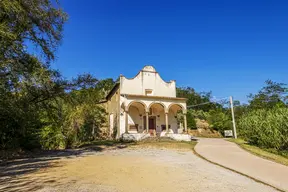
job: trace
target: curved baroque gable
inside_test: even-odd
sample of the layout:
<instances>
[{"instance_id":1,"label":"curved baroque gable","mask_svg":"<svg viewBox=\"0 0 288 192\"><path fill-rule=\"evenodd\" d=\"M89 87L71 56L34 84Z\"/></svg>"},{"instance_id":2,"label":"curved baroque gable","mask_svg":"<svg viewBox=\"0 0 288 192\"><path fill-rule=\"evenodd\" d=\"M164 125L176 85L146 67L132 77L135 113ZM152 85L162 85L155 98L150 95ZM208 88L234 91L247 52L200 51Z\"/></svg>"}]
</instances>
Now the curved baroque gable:
<instances>
[{"instance_id":1,"label":"curved baroque gable","mask_svg":"<svg viewBox=\"0 0 288 192\"><path fill-rule=\"evenodd\" d=\"M123 76L121 76L120 83L121 89L121 94L146 95L149 91L149 95L157 96L172 97L176 97L176 86L175 81L166 82L162 79L153 66L146 66L133 78L129 79Z\"/></svg>"},{"instance_id":2,"label":"curved baroque gable","mask_svg":"<svg viewBox=\"0 0 288 192\"><path fill-rule=\"evenodd\" d=\"M152 72L156 72L155 68L152 66L143 66L145 67L141 70L143 71Z\"/></svg>"}]
</instances>

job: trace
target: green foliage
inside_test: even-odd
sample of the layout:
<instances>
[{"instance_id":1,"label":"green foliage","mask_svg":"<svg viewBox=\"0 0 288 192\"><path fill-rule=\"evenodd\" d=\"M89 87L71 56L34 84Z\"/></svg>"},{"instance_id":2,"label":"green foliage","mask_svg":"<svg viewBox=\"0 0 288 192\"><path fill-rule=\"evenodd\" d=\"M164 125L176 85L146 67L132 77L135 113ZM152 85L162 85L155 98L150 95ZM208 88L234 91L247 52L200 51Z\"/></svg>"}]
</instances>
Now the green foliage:
<instances>
[{"instance_id":1,"label":"green foliage","mask_svg":"<svg viewBox=\"0 0 288 192\"><path fill-rule=\"evenodd\" d=\"M197 93L193 88L189 87L183 87L181 88L177 88L177 97L183 97L188 99L187 102L187 106L192 106L192 108L187 111L187 126L190 128L195 129L196 127L196 123L195 119L208 120L210 124L213 129L222 131L223 130L227 128L229 123L232 121L228 121L229 117L227 114L221 111L225 111L224 107L222 106L226 104L227 103L223 103L219 104L220 103L211 102L211 97L212 93L211 92L203 93Z\"/></svg>"},{"instance_id":2,"label":"green foliage","mask_svg":"<svg viewBox=\"0 0 288 192\"><path fill-rule=\"evenodd\" d=\"M17 1L3 0L0 3L0 107L0 149L17 148L33 149L41 147L49 149L62 148L72 146L79 142L95 139L101 137L100 128L105 121L105 112L103 108L97 104L104 96L114 83L113 79L99 80L88 74L81 75L71 81L64 80L60 73L50 68L49 63L55 59L55 51L61 42L64 24L67 19L67 15L59 6L58 1L40 0L21 0ZM35 50L34 54L28 51L28 50Z\"/></svg>"},{"instance_id":3,"label":"green foliage","mask_svg":"<svg viewBox=\"0 0 288 192\"><path fill-rule=\"evenodd\" d=\"M287 114L288 116L287 100L288 96L285 88L286 84L274 82L268 79L265 86L255 95L251 94L249 96L249 105L245 106L240 106L235 109L235 115L237 122L240 136L247 140L251 144L264 148L266 148L283 151L288 149L288 133Z\"/></svg>"},{"instance_id":4,"label":"green foliage","mask_svg":"<svg viewBox=\"0 0 288 192\"><path fill-rule=\"evenodd\" d=\"M96 88L100 91L101 91L102 94L100 96L103 98L105 98L112 89L115 84L117 81L118 80L114 81L112 78L108 78L106 79L105 79L101 81L98 83Z\"/></svg>"},{"instance_id":5,"label":"green foliage","mask_svg":"<svg viewBox=\"0 0 288 192\"><path fill-rule=\"evenodd\" d=\"M211 92L205 93L198 93L192 88L188 87L186 88L177 88L177 96L187 98L187 106L192 106L192 108L188 110L187 115L187 124L189 128L196 128L196 123L195 118L208 121L209 125L210 123L210 128L220 131L222 134L225 129L230 129L232 124L231 122L231 118L229 114L229 109L223 107L227 105L227 101L222 101L224 102L220 103L211 102L211 97L212 93ZM241 104L239 102L235 102L236 106Z\"/></svg>"},{"instance_id":6,"label":"green foliage","mask_svg":"<svg viewBox=\"0 0 288 192\"><path fill-rule=\"evenodd\" d=\"M207 120L211 128L218 131L223 134L225 129L226 130L232 129L231 117L226 113L230 112L226 110L226 111L221 110L217 109L219 110L210 110L207 116Z\"/></svg>"},{"instance_id":7,"label":"green foliage","mask_svg":"<svg viewBox=\"0 0 288 192\"><path fill-rule=\"evenodd\" d=\"M234 115L237 122L238 118L239 120L241 116L248 112L249 112L250 108L249 110L248 105L241 105L235 106L234 104Z\"/></svg>"},{"instance_id":8,"label":"green foliage","mask_svg":"<svg viewBox=\"0 0 288 192\"><path fill-rule=\"evenodd\" d=\"M267 86L263 87L256 95L251 94L248 96L250 99L250 103L249 108L253 110L254 109L270 109L276 107L286 107L288 103L287 102L288 97L286 94L286 84L274 82L270 80L265 81L266 85Z\"/></svg>"},{"instance_id":9,"label":"green foliage","mask_svg":"<svg viewBox=\"0 0 288 192\"><path fill-rule=\"evenodd\" d=\"M190 109L188 110L192 117L193 115L194 119L208 120L207 119L207 118L209 114L208 112L204 112L203 110L198 110Z\"/></svg>"},{"instance_id":10,"label":"green foliage","mask_svg":"<svg viewBox=\"0 0 288 192\"><path fill-rule=\"evenodd\" d=\"M39 63L37 59L30 57L29 63L34 66L29 73L25 71L24 75L18 75L18 79L8 75L1 78L0 91L1 96L0 99L0 121L1 123L0 128L2 133L1 136L2 147L11 147L15 148L21 146L25 148L33 148L40 145L38 135L42 126L40 119L40 112L43 110L47 110L51 107L50 102L56 98L64 94L64 87L65 81L62 80L60 75L56 72L48 69Z\"/></svg>"},{"instance_id":11,"label":"green foliage","mask_svg":"<svg viewBox=\"0 0 288 192\"><path fill-rule=\"evenodd\" d=\"M196 128L196 123L195 118L191 110L188 110L186 115L187 121L187 127L191 129L196 129L197 127Z\"/></svg>"},{"instance_id":12,"label":"green foliage","mask_svg":"<svg viewBox=\"0 0 288 192\"><path fill-rule=\"evenodd\" d=\"M44 57L46 62L49 62L55 58L55 54L54 53L62 38L63 25L67 19L66 13L61 10L58 3L52 2L48 0L21 0L17 1L5 0L0 0L0 18L1 22L0 27L0 55L1 67L6 66L9 71L21 71L30 65L25 58L30 55L27 52L27 47L31 47L31 44L41 52Z\"/></svg>"},{"instance_id":13,"label":"green foliage","mask_svg":"<svg viewBox=\"0 0 288 192\"><path fill-rule=\"evenodd\" d=\"M189 87L180 87L176 89L177 97L180 97L187 98L187 106L192 106L200 104L206 103L205 105L201 105L193 107L194 110L200 110L205 111L205 112L210 110L211 109L221 108L222 106L219 104L213 103L209 103L210 101L212 92L209 92L197 93L193 88Z\"/></svg>"},{"instance_id":14,"label":"green foliage","mask_svg":"<svg viewBox=\"0 0 288 192\"><path fill-rule=\"evenodd\" d=\"M240 136L242 137L250 143L261 147L268 148L273 148L279 150L288 150L288 108L274 108L268 110L264 109L254 110L242 116L239 122L238 127Z\"/></svg>"},{"instance_id":15,"label":"green foliage","mask_svg":"<svg viewBox=\"0 0 288 192\"><path fill-rule=\"evenodd\" d=\"M41 111L47 110L51 107L50 102L64 93L64 89L65 83L58 72L49 68L49 62L55 58L54 52L61 40L62 36L62 27L67 18L66 14L56 5L46 0L23 0L19 1L1 0L0 5L0 77L0 133L1 148L15 148L19 147L31 149L40 146L39 135L43 125L40 119ZM33 47L42 54L39 58L28 52Z\"/></svg>"},{"instance_id":16,"label":"green foliage","mask_svg":"<svg viewBox=\"0 0 288 192\"><path fill-rule=\"evenodd\" d=\"M66 147L66 139L58 125L48 124L48 125L43 127L41 130L41 142L42 148L47 149L62 149Z\"/></svg>"},{"instance_id":17,"label":"green foliage","mask_svg":"<svg viewBox=\"0 0 288 192\"><path fill-rule=\"evenodd\" d=\"M79 80L74 79L72 83L75 87L70 93L66 93L65 97L56 99L58 101L53 103L53 109L44 115L43 121L47 126L42 128L41 137L42 146L47 149L72 147L84 142L88 142L93 140L98 139L103 137L103 133L101 132L101 128L106 121L106 114L105 109L98 104L101 99L102 89L99 90L97 84L102 81L96 80L93 76L85 74L87 75L81 75ZM87 85L86 86L85 80L84 76L89 77ZM91 85L91 81L95 83L94 85ZM81 82L80 85L76 86L78 83Z\"/></svg>"}]
</instances>

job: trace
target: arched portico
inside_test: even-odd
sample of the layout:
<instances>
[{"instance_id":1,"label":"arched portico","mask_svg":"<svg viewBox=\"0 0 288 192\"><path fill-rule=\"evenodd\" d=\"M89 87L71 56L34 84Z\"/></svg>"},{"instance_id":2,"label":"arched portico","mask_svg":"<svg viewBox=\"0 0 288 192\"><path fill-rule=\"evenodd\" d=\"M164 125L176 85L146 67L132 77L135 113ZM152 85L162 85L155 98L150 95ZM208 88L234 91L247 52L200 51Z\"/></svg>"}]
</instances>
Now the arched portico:
<instances>
[{"instance_id":1,"label":"arched portico","mask_svg":"<svg viewBox=\"0 0 288 192\"><path fill-rule=\"evenodd\" d=\"M130 106L133 105L131 106L140 105L138 104L142 105L145 111L144 112L148 111L147 110L147 105L142 101L137 101L139 100L135 101L131 101L126 107L126 110L129 110Z\"/></svg>"},{"instance_id":2,"label":"arched portico","mask_svg":"<svg viewBox=\"0 0 288 192\"><path fill-rule=\"evenodd\" d=\"M120 107L126 112L121 115L125 115L123 119L125 123L125 132L128 133L148 133L148 132L152 135L161 135L161 132L174 133L178 133L179 128L184 128L186 131L186 119L185 115L186 109L186 105L185 101L180 100L171 98L155 98L139 96L128 96L126 94L123 100L123 107ZM177 119L178 114L182 114L181 118L181 125L178 117Z\"/></svg>"},{"instance_id":3,"label":"arched portico","mask_svg":"<svg viewBox=\"0 0 288 192\"><path fill-rule=\"evenodd\" d=\"M167 107L161 102L153 102L151 103L150 103L148 108L148 112L146 116L146 125L148 125L148 129L150 133L151 134L155 133L155 132L159 134L164 130L162 129L166 129L165 116Z\"/></svg>"},{"instance_id":4,"label":"arched portico","mask_svg":"<svg viewBox=\"0 0 288 192\"><path fill-rule=\"evenodd\" d=\"M125 120L126 126L125 124L126 130L126 132L129 132L142 133L145 129L143 118L143 117L146 113L147 109L147 107L145 103L140 101L131 101L126 108L125 112L126 116L125 115Z\"/></svg>"},{"instance_id":5,"label":"arched portico","mask_svg":"<svg viewBox=\"0 0 288 192\"><path fill-rule=\"evenodd\" d=\"M178 103L171 103L168 108L168 116L169 120L168 122L171 127L174 133L178 133L178 129L181 128L183 128L183 123L184 125L184 131L188 130L187 129L187 128L186 110L184 106Z\"/></svg>"},{"instance_id":6,"label":"arched portico","mask_svg":"<svg viewBox=\"0 0 288 192\"><path fill-rule=\"evenodd\" d=\"M185 108L182 104L178 103L173 103L169 104L167 111L168 109L168 111L172 108L173 108L177 107L178 111L179 109L183 111L185 110Z\"/></svg>"},{"instance_id":7,"label":"arched portico","mask_svg":"<svg viewBox=\"0 0 288 192\"><path fill-rule=\"evenodd\" d=\"M163 107L165 113L167 111L167 107L164 103L157 101L154 102L151 102L148 107L147 109L150 110L152 106L156 106L154 105L158 106L156 105L160 106L159 105Z\"/></svg>"}]
</instances>

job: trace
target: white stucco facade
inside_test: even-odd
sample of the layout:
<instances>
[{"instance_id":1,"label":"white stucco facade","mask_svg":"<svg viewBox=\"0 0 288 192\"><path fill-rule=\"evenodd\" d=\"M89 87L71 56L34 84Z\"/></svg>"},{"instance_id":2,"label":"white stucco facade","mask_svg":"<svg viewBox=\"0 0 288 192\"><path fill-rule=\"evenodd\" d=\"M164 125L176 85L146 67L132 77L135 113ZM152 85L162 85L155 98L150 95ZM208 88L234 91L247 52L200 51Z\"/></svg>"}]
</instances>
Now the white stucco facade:
<instances>
[{"instance_id":1,"label":"white stucco facade","mask_svg":"<svg viewBox=\"0 0 288 192\"><path fill-rule=\"evenodd\" d=\"M122 74L120 77L120 94L127 94L142 95L146 95L145 92L147 90L152 90L152 95L154 96L175 97L176 97L176 84L174 80L172 80L169 82L165 82L156 71L153 66L145 66L135 77L130 79L125 77Z\"/></svg>"},{"instance_id":2,"label":"white stucco facade","mask_svg":"<svg viewBox=\"0 0 288 192\"><path fill-rule=\"evenodd\" d=\"M113 88L115 90L106 99L110 101L114 94L118 94L117 99L114 99L114 104L112 101L110 105L115 105L119 110L115 112L115 110L111 112L120 118L116 119L118 127L116 137L121 137L125 132L126 138L128 134L138 134L163 135L163 132L176 134L187 130L186 113L186 98L176 98L176 82L173 80L166 82L162 79L153 66L146 66L133 78L127 78L122 75L120 77L120 81L117 86ZM111 114L109 114L110 118L109 121L111 121Z\"/></svg>"}]
</instances>

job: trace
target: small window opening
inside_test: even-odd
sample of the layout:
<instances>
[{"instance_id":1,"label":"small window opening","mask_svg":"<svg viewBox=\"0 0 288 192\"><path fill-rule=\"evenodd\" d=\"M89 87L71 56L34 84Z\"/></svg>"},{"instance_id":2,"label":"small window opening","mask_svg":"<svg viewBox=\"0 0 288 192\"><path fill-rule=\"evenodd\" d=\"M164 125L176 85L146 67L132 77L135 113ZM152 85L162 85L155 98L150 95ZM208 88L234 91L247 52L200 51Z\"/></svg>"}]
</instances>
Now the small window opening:
<instances>
[{"instance_id":1,"label":"small window opening","mask_svg":"<svg viewBox=\"0 0 288 192\"><path fill-rule=\"evenodd\" d=\"M153 95L153 90L151 89L146 89L145 91L145 95L149 96Z\"/></svg>"}]
</instances>

